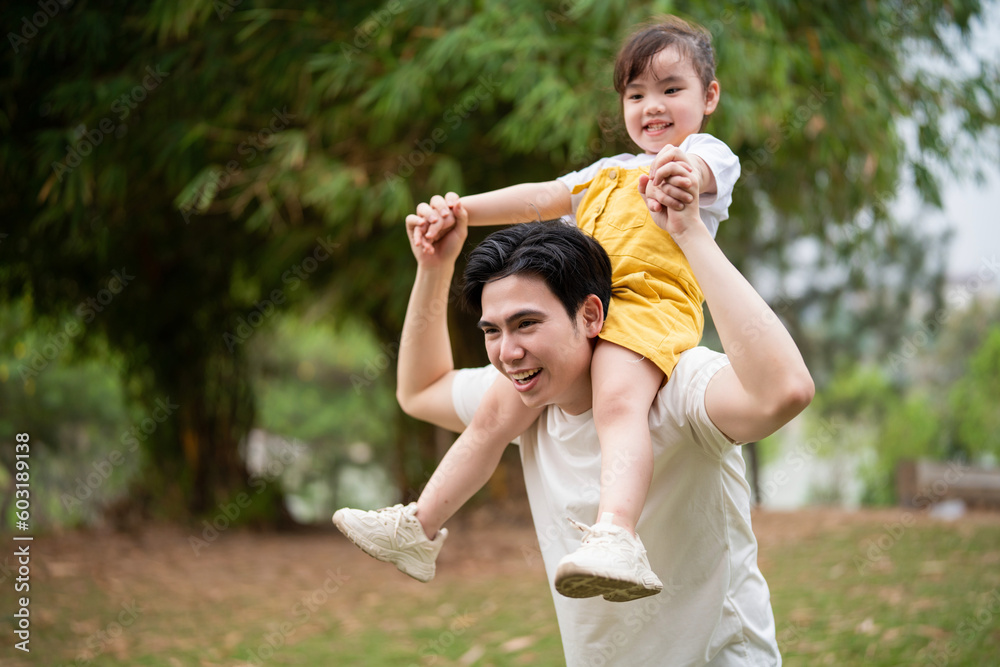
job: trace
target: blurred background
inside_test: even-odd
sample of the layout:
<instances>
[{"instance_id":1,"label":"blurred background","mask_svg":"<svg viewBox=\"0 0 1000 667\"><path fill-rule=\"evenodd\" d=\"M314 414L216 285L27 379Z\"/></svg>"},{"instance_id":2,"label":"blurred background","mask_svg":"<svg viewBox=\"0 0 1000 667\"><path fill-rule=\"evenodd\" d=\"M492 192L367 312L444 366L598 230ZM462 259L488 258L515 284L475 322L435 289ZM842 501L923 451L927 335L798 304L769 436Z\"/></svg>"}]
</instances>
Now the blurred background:
<instances>
[{"instance_id":1,"label":"blurred background","mask_svg":"<svg viewBox=\"0 0 1000 667\"><path fill-rule=\"evenodd\" d=\"M723 249L786 321L812 370L818 389L815 402L799 419L768 440L747 448L748 477L762 511L867 511L874 544L903 518L967 518L986 546L966 573L971 581L1000 562L1000 529L982 511L1000 504L1000 5L992 2L7 1L0 10L6 43L0 56L0 533L15 533L14 434L31 434L31 526L55 555L111 539L109 551L54 559L39 557L40 594L52 603L36 622L65 630L46 660L176 664L559 664L552 613L528 625L551 628L546 640L519 646L519 635L476 643L453 619L492 617L505 603L481 591L465 604L447 590L415 648L392 657L360 657L289 649L301 639L281 634L283 652L263 658L243 636L208 642L221 654L145 644L141 633L90 641L107 627L129 595L113 587L79 588L78 604L97 605L105 614L84 623L69 599L45 592L44 581L68 590L132 541L135 559L161 550L197 557L217 540L282 561L283 538L327 524L338 506L372 507L414 500L453 436L405 417L393 398L400 328L415 266L404 235L403 217L435 193L465 194L553 178L605 156L632 151L610 79L616 49L633 28L656 13L677 13L705 26L713 35L723 99L707 127L740 157L743 172L718 240ZM964 617L990 607L987 598L965 600L945 633L899 631L889 643L917 637L906 656L929 664L980 664L999 644L1000 603L974 639L949 654ZM512 562L536 569L515 449L465 517L470 529L500 519L518 531ZM794 655L809 663L829 649L839 665L876 661L879 653L836 653L836 646L816 648L806 637L823 612L778 625ZM458 365L487 364L480 338L466 313L450 312ZM860 618L843 632L873 638L888 627L877 616ZM843 559L883 565L854 540ZM454 644L420 652L450 631ZM350 636L351 620L328 621ZM719 348L709 321L704 344ZM303 574L311 589L327 574ZM545 603L544 576L532 584ZM491 230L473 230L469 248ZM995 573L981 590L997 592Z\"/></svg>"}]
</instances>

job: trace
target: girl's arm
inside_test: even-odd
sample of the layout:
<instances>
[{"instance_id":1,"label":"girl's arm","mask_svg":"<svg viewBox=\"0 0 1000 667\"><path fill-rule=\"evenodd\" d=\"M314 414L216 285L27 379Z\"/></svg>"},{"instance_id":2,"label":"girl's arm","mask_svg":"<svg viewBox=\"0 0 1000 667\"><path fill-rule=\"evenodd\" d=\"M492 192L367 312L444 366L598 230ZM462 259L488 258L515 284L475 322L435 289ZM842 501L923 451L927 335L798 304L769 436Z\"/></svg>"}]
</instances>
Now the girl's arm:
<instances>
[{"instance_id":1,"label":"girl's arm","mask_svg":"<svg viewBox=\"0 0 1000 667\"><path fill-rule=\"evenodd\" d=\"M501 225L556 219L573 212L569 189L559 181L554 180L548 182L520 184L489 192L459 198L469 215L469 225L478 226ZM451 209L459 199L457 194L451 192L444 196L433 196L429 202L417 205L416 214L424 222L413 227L414 236L411 240L426 251L433 253L432 244L454 226L455 220Z\"/></svg>"},{"instance_id":2,"label":"girl's arm","mask_svg":"<svg viewBox=\"0 0 1000 667\"><path fill-rule=\"evenodd\" d=\"M554 180L549 182L520 184L489 192L462 197L461 200L469 214L469 224L473 226L502 225L556 219L572 213L570 193L568 188L560 182Z\"/></svg>"},{"instance_id":3,"label":"girl's arm","mask_svg":"<svg viewBox=\"0 0 1000 667\"><path fill-rule=\"evenodd\" d=\"M713 172L704 159L696 154L689 154L691 164L699 173L700 186L699 191L699 195L709 195L717 193L717 183Z\"/></svg>"}]
</instances>

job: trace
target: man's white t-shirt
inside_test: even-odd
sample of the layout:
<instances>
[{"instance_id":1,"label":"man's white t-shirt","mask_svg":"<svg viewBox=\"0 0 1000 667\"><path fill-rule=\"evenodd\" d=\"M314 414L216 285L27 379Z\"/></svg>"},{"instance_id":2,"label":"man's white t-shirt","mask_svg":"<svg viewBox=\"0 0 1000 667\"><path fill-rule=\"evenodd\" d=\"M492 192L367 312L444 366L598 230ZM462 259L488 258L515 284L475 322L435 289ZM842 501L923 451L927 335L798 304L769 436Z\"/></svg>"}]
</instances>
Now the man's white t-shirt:
<instances>
[{"instance_id":1,"label":"man's white t-shirt","mask_svg":"<svg viewBox=\"0 0 1000 667\"><path fill-rule=\"evenodd\" d=\"M744 477L745 465L739 448L711 423L705 405L705 389L714 374L729 363L726 356L699 346L682 354L673 374L651 407L649 420L654 452L654 469L649 493L637 527L654 571L665 584L661 594L626 603L612 603L599 598L571 599L554 592L554 574L561 557L578 549L582 533L567 520L568 516L588 525L595 523L600 495L601 454L591 411L574 416L548 405L534 425L520 437L520 451L529 502L555 606L568 667L619 665L623 667L710 665L716 666L781 665L768 587L757 565L757 544L751 528L749 486ZM457 414L467 425L498 372L491 366L457 372L451 393Z\"/></svg>"}]
</instances>

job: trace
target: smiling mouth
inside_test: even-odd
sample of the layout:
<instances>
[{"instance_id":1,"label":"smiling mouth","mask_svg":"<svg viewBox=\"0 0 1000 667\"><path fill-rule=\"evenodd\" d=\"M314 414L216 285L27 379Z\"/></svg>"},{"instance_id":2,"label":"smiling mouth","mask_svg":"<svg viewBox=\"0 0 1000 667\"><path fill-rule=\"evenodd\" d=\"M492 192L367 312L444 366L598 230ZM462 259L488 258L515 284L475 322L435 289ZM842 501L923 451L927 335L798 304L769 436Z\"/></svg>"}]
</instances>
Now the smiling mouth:
<instances>
[{"instance_id":1,"label":"smiling mouth","mask_svg":"<svg viewBox=\"0 0 1000 667\"><path fill-rule=\"evenodd\" d=\"M648 131L658 131L666 129L672 125L672 123L662 122L657 122L648 124L645 129Z\"/></svg>"},{"instance_id":2,"label":"smiling mouth","mask_svg":"<svg viewBox=\"0 0 1000 667\"><path fill-rule=\"evenodd\" d=\"M542 368L537 368L535 369L513 373L509 373L509 377L517 384L526 384L529 382L541 372Z\"/></svg>"}]
</instances>

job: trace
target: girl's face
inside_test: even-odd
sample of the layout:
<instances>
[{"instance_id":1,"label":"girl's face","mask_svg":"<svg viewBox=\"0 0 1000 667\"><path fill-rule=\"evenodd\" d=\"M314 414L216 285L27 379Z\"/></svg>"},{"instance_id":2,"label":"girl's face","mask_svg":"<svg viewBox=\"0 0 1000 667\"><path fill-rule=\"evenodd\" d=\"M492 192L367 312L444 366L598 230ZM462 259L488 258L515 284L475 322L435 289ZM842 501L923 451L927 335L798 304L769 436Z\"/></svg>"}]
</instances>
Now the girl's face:
<instances>
[{"instance_id":1,"label":"girl's face","mask_svg":"<svg viewBox=\"0 0 1000 667\"><path fill-rule=\"evenodd\" d=\"M719 84L713 80L706 91L691 61L682 57L677 48L671 45L657 53L644 73L627 84L623 97L623 113L627 131L631 139L648 154L656 154L666 145L678 146L685 138L700 131L704 118L715 110L719 99Z\"/></svg>"}]
</instances>

